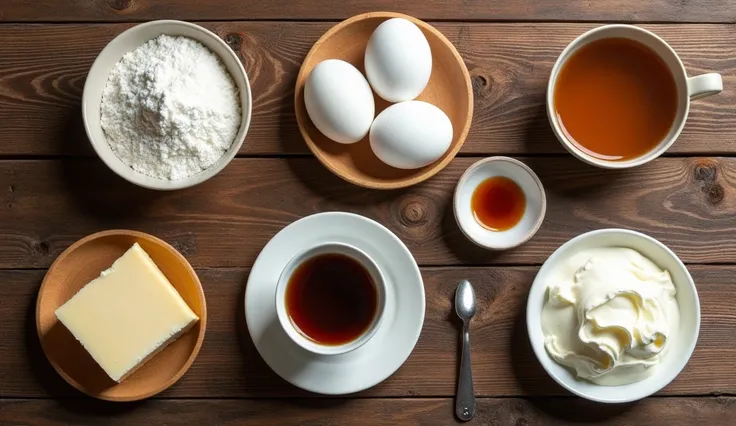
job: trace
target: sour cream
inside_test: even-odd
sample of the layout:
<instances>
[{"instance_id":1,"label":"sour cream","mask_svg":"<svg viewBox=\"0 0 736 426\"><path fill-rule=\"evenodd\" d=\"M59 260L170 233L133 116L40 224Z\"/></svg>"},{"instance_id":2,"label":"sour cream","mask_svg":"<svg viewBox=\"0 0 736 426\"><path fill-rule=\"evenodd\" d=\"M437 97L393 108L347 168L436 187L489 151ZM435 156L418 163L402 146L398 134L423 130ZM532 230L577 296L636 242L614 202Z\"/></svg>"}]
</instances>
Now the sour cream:
<instances>
[{"instance_id":1,"label":"sour cream","mask_svg":"<svg viewBox=\"0 0 736 426\"><path fill-rule=\"evenodd\" d=\"M542 315L542 324L547 352L556 362L573 370L578 378L588 380L597 384L611 386L627 384L643 380L654 372L654 368L666 354L677 332L680 314L676 299L676 290L669 273L635 250L624 248L599 248L579 252L563 262L551 275Z\"/></svg>"}]
</instances>

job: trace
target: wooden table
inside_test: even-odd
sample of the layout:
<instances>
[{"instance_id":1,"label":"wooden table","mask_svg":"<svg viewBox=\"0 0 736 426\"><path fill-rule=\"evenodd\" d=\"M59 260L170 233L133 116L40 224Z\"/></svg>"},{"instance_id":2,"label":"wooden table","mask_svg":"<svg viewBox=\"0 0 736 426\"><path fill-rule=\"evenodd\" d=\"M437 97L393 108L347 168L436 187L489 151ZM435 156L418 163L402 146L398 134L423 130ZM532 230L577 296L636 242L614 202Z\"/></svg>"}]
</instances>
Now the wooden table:
<instances>
[{"instance_id":1,"label":"wooden table","mask_svg":"<svg viewBox=\"0 0 736 426\"><path fill-rule=\"evenodd\" d=\"M441 425L454 423L452 406L458 365L458 326L450 305L454 288L462 277L475 283L480 309L472 324L472 358L478 407L475 424L513 425L562 424L577 421L611 424L733 424L736 414L736 138L736 5L733 0L592 0L376 0L371 7L362 1L131 0L49 1L2 0L0 10L0 424L188 424ZM274 374L258 355L244 326L243 295L249 269L264 244L285 225L305 215L330 210L352 211L383 222L407 244L422 268L427 301L424 329L415 350L401 369L380 385L348 398L322 398L291 386ZM404 12L430 21L456 45L472 75L476 109L471 132L459 156L444 171L423 184L393 192L360 189L333 176L310 155L298 132L293 109L293 86L302 59L318 37L339 20L361 12L385 9ZM701 335L694 355L678 378L657 395L634 404L603 406L569 396L546 375L532 353L526 333L524 304L538 266L563 242L583 232L607 226L640 230L668 244L688 265L697 284L702 307ZM40 349L34 322L35 297L46 268L70 244L89 233L110 228L132 228L152 233L175 245L197 269L205 289L210 313L205 344L190 371L174 386L151 400L128 404L95 401L73 390L49 366ZM83 131L80 102L85 77L95 56L112 38L136 22L165 18L193 20L218 33L241 56L254 92L253 122L240 155L219 175L199 187L168 193L148 191L129 185L109 171L94 154ZM694 102L683 135L664 157L628 172L606 172L586 166L565 153L550 131L544 108L545 87L552 63L569 40L602 22L636 22L664 37L677 50L690 74L712 71L723 73L725 90L720 95ZM536 237L520 249L494 254L474 247L457 229L449 206L454 185L465 168L482 157L502 154L519 158L539 173L548 193L547 219Z\"/></svg>"}]
</instances>

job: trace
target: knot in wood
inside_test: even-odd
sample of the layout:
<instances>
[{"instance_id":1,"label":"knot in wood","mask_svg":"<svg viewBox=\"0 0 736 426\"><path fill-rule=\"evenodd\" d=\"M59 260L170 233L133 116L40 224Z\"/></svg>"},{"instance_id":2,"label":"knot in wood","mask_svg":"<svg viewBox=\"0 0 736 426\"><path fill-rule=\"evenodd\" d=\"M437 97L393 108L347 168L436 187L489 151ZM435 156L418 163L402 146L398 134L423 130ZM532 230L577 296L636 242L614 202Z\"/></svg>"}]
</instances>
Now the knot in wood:
<instances>
[{"instance_id":1,"label":"knot in wood","mask_svg":"<svg viewBox=\"0 0 736 426\"><path fill-rule=\"evenodd\" d=\"M50 252L50 246L48 242L46 241L38 241L33 243L32 248L33 252L37 254L38 255L45 256L49 254Z\"/></svg>"},{"instance_id":2,"label":"knot in wood","mask_svg":"<svg viewBox=\"0 0 736 426\"><path fill-rule=\"evenodd\" d=\"M122 11L127 9L131 7L133 3L133 0L108 0L108 3L110 7L118 11Z\"/></svg>"},{"instance_id":3,"label":"knot in wood","mask_svg":"<svg viewBox=\"0 0 736 426\"><path fill-rule=\"evenodd\" d=\"M174 241L172 244L173 247L183 255L193 255L197 253L197 245L196 238L191 234L187 234Z\"/></svg>"},{"instance_id":4,"label":"knot in wood","mask_svg":"<svg viewBox=\"0 0 736 426\"><path fill-rule=\"evenodd\" d=\"M231 49L237 53L240 49L242 44L243 39L241 35L237 33L230 33L225 36L225 41Z\"/></svg>"},{"instance_id":5,"label":"knot in wood","mask_svg":"<svg viewBox=\"0 0 736 426\"><path fill-rule=\"evenodd\" d=\"M716 162L709 160L699 160L695 165L692 172L694 180L701 183L701 191L705 194L707 204L716 205L722 202L725 197L725 191L722 185L717 182L718 174L718 165Z\"/></svg>"},{"instance_id":6,"label":"knot in wood","mask_svg":"<svg viewBox=\"0 0 736 426\"><path fill-rule=\"evenodd\" d=\"M427 216L427 206L422 201L415 199L406 201L402 206L400 213L400 220L403 225L409 227L417 227L423 225L428 221Z\"/></svg>"},{"instance_id":7,"label":"knot in wood","mask_svg":"<svg viewBox=\"0 0 736 426\"><path fill-rule=\"evenodd\" d=\"M696 165L693 171L694 179L698 181L706 181L714 182L717 177L717 166L714 164L702 163Z\"/></svg>"},{"instance_id":8,"label":"knot in wood","mask_svg":"<svg viewBox=\"0 0 736 426\"><path fill-rule=\"evenodd\" d=\"M702 190L706 193L708 202L713 205L719 204L723 201L725 194L724 188L718 183L712 183L704 186Z\"/></svg>"},{"instance_id":9,"label":"knot in wood","mask_svg":"<svg viewBox=\"0 0 736 426\"><path fill-rule=\"evenodd\" d=\"M489 78L483 75L478 74L472 76L471 80L474 96L480 96L481 94L489 89L491 83Z\"/></svg>"}]
</instances>

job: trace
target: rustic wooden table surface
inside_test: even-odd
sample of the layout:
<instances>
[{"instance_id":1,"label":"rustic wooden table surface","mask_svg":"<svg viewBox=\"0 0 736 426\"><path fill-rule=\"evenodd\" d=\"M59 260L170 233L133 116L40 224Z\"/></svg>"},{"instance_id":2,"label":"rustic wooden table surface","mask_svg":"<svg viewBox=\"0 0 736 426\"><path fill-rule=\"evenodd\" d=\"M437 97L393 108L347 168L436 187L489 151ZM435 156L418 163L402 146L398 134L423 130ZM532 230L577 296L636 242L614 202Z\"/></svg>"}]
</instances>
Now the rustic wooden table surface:
<instances>
[{"instance_id":1,"label":"rustic wooden table surface","mask_svg":"<svg viewBox=\"0 0 736 426\"><path fill-rule=\"evenodd\" d=\"M409 0L341 1L207 0L129 0L49 1L1 0L0 5L0 424L188 424L441 425L454 423L452 406L458 363L458 326L450 303L456 283L464 277L475 283L480 309L472 324L472 358L478 407L475 424L519 425L594 422L605 424L733 424L736 411L736 141L736 0ZM424 329L412 356L394 375L374 388L348 398L322 398L289 385L270 370L257 353L244 326L243 295L249 269L264 244L286 224L307 215L328 210L351 211L379 220L406 242L423 270L427 303ZM301 61L317 38L339 20L361 12L389 9L430 21L460 50L472 77L476 108L471 131L460 155L442 172L423 184L393 192L366 190L345 183L322 167L309 153L298 132L293 110L293 87ZM633 404L606 406L590 403L567 394L546 375L531 352L524 319L525 298L539 265L563 242L581 233L606 226L640 230L666 243L688 264L698 286L702 309L701 333L693 358L676 380L655 396ZM85 235L108 228L132 228L155 234L176 246L197 269L205 289L210 314L205 344L189 372L174 386L154 398L137 403L107 403L86 398L66 384L45 361L35 333L34 312L37 290L47 267L67 246ZM241 56L255 93L252 125L240 155L219 175L199 187L167 193L144 190L128 184L111 173L94 154L83 131L80 102L85 77L94 58L112 38L135 23L164 17L196 21L220 35ZM545 88L552 63L569 40L602 22L636 22L661 35L677 50L690 74L712 71L723 73L725 92L693 103L690 118L679 140L664 157L628 172L604 172L584 165L565 153L549 129L544 107ZM449 207L453 188L464 169L479 158L501 154L520 158L537 172L547 189L548 217L536 237L517 250L495 254L475 248L457 229Z\"/></svg>"}]
</instances>

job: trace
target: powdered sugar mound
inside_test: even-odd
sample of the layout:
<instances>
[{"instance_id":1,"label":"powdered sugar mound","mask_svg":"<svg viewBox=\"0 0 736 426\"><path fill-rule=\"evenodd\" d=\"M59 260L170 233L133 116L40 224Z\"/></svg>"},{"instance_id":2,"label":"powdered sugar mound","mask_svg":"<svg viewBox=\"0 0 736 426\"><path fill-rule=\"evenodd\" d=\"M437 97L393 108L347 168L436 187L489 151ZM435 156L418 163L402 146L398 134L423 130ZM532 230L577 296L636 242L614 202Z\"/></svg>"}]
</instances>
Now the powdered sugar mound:
<instances>
[{"instance_id":1,"label":"powdered sugar mound","mask_svg":"<svg viewBox=\"0 0 736 426\"><path fill-rule=\"evenodd\" d=\"M114 67L103 90L101 112L101 124L111 148L123 162L138 172L157 178L176 180L191 176L213 165L230 147L238 132L241 121L240 103L237 88L230 75L217 56L202 44L189 38L161 35L125 55Z\"/></svg>"}]
</instances>

